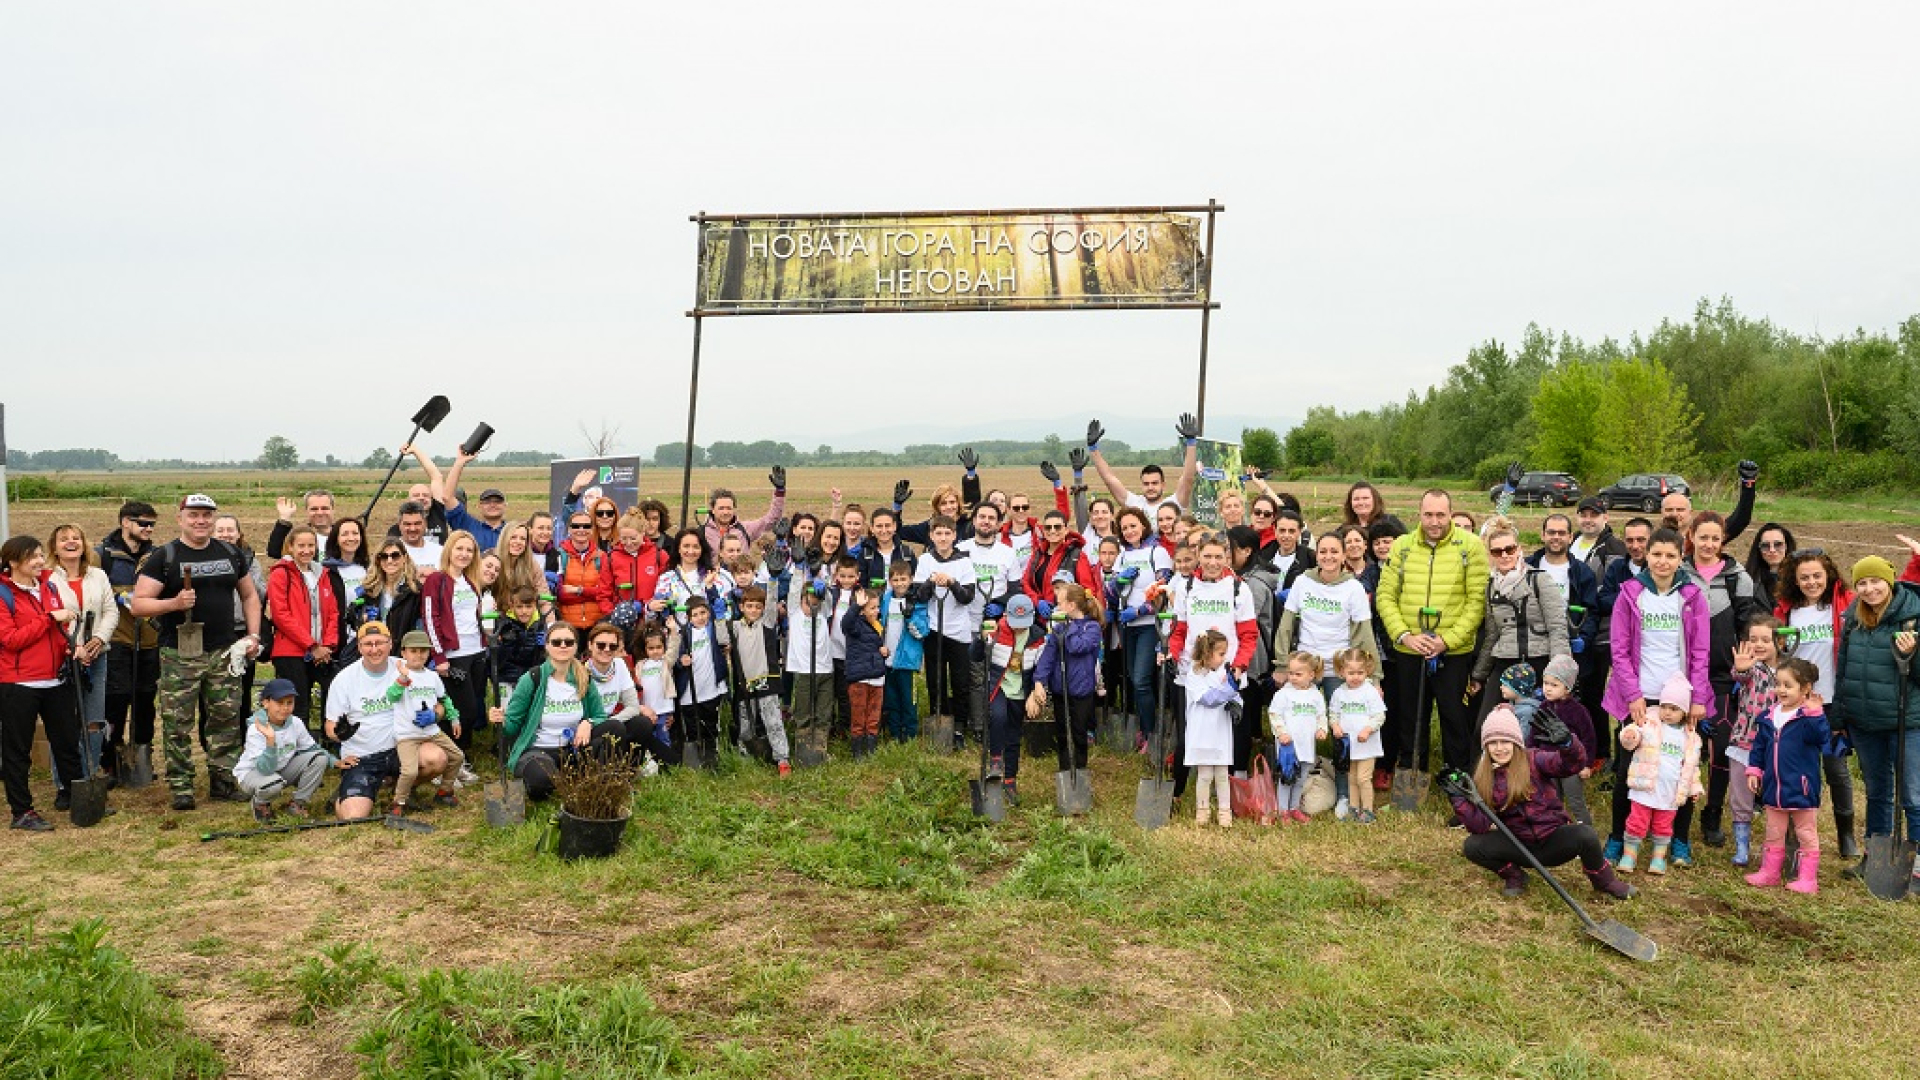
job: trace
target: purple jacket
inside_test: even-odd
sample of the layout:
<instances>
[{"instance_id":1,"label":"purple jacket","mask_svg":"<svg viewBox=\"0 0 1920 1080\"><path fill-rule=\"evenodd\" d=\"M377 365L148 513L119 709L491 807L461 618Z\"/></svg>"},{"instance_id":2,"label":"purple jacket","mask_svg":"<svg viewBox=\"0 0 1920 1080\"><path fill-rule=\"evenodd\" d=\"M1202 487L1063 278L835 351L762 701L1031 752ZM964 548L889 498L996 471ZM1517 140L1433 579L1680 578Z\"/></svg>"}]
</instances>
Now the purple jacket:
<instances>
[{"instance_id":1,"label":"purple jacket","mask_svg":"<svg viewBox=\"0 0 1920 1080\"><path fill-rule=\"evenodd\" d=\"M1631 702L1659 696L1660 687L1642 688L1638 681L1638 662L1641 640L1640 598L1652 585L1650 575L1644 570L1621 585L1610 623L1612 667L1602 706L1612 718L1629 717ZM1707 719L1716 716L1716 700L1709 678L1709 651L1711 636L1709 602L1696 581L1683 569L1676 575L1682 598L1681 639L1685 670L1692 689L1692 703L1704 705Z\"/></svg>"},{"instance_id":2,"label":"purple jacket","mask_svg":"<svg viewBox=\"0 0 1920 1080\"><path fill-rule=\"evenodd\" d=\"M1035 677L1052 694L1060 694L1060 657L1056 647L1064 633L1065 640L1068 697L1078 699L1091 699L1097 692L1096 676L1103 634L1100 623L1092 619L1076 619L1068 622L1063 630L1049 634L1036 664Z\"/></svg>"},{"instance_id":3,"label":"purple jacket","mask_svg":"<svg viewBox=\"0 0 1920 1080\"><path fill-rule=\"evenodd\" d=\"M1582 760L1579 768L1584 768L1592 762L1597 740L1593 722L1587 709L1575 698L1570 697L1554 701L1540 701L1539 711L1552 713L1566 726L1582 750ZM1538 726L1529 730L1529 749L1555 749L1550 747L1543 747L1534 741L1538 735Z\"/></svg>"},{"instance_id":4,"label":"purple jacket","mask_svg":"<svg viewBox=\"0 0 1920 1080\"><path fill-rule=\"evenodd\" d=\"M1496 769L1493 778L1493 794L1487 801L1519 841L1530 845L1539 843L1570 822L1554 786L1548 780L1575 775L1585 764L1586 753L1577 740L1562 748L1547 747L1527 751L1532 771L1534 792L1530 798L1511 807L1499 809L1508 796L1504 770ZM1451 802L1468 832L1480 834L1496 831L1494 823L1471 802L1455 798Z\"/></svg>"}]
</instances>

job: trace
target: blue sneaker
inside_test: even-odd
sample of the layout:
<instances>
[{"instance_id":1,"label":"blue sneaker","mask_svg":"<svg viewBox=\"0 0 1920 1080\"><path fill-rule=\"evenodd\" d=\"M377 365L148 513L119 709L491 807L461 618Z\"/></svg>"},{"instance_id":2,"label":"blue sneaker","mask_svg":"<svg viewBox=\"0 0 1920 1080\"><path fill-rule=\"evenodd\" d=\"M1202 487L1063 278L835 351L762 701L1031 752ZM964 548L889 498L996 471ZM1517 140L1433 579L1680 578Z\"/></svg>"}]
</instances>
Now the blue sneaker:
<instances>
[{"instance_id":1,"label":"blue sneaker","mask_svg":"<svg viewBox=\"0 0 1920 1080\"><path fill-rule=\"evenodd\" d=\"M1605 845L1603 855L1607 862L1617 865L1624 853L1624 841L1618 837L1610 837Z\"/></svg>"},{"instance_id":2,"label":"blue sneaker","mask_svg":"<svg viewBox=\"0 0 1920 1080\"><path fill-rule=\"evenodd\" d=\"M1671 845L1669 860L1671 865L1675 868L1683 868L1692 866L1691 850L1689 842L1674 840Z\"/></svg>"}]
</instances>

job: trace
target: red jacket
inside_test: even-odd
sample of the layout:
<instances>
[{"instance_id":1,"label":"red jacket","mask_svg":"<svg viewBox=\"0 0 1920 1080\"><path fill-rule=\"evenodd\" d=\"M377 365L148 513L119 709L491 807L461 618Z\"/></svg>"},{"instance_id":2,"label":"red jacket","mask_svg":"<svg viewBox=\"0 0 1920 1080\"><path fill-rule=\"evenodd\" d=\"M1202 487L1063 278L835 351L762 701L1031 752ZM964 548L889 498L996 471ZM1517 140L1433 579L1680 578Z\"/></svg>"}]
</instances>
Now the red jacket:
<instances>
[{"instance_id":1,"label":"red jacket","mask_svg":"<svg viewBox=\"0 0 1920 1080\"><path fill-rule=\"evenodd\" d=\"M638 553L629 553L619 545L608 552L607 559L613 605L630 601L643 606L652 599L661 573L668 563L665 551L650 538L642 540Z\"/></svg>"},{"instance_id":2,"label":"red jacket","mask_svg":"<svg viewBox=\"0 0 1920 1080\"><path fill-rule=\"evenodd\" d=\"M318 645L335 651L339 645L339 598L334 594L333 575L317 563L321 634L320 641L313 640L310 597L303 577L291 559L284 559L273 566L268 579L268 603L275 634L270 658L304 657Z\"/></svg>"},{"instance_id":3,"label":"red jacket","mask_svg":"<svg viewBox=\"0 0 1920 1080\"><path fill-rule=\"evenodd\" d=\"M1082 556L1084 541L1080 534L1069 531L1065 542L1049 547L1043 538L1036 538L1020 583L1022 591L1037 604L1043 601L1051 605L1054 599L1052 588L1053 577L1063 566L1070 564L1075 581L1089 591L1096 605L1101 604L1103 592L1099 578L1094 569Z\"/></svg>"},{"instance_id":4,"label":"red jacket","mask_svg":"<svg viewBox=\"0 0 1920 1080\"><path fill-rule=\"evenodd\" d=\"M1854 592L1844 581L1836 582L1831 606L1833 621L1833 661L1837 663L1841 634L1841 627L1846 612L1854 600ZM1780 620L1782 627L1789 626L1792 609L1783 601L1774 606L1773 615ZM1915 567L1920 564L1920 555L1915 555L1906 572L1902 574L1903 580L1920 580L1906 575L1916 573Z\"/></svg>"},{"instance_id":5,"label":"red jacket","mask_svg":"<svg viewBox=\"0 0 1920 1080\"><path fill-rule=\"evenodd\" d=\"M437 571L428 575L422 584L422 621L424 629L433 643L430 663L437 667L459 646L459 634L455 624L454 597L456 582L455 575ZM482 621L480 631L483 648L488 642L485 625Z\"/></svg>"},{"instance_id":6,"label":"red jacket","mask_svg":"<svg viewBox=\"0 0 1920 1080\"><path fill-rule=\"evenodd\" d=\"M0 587L12 593L13 605L0 604L0 683L11 684L59 679L68 653L68 640L62 627L51 618L50 612L64 609L58 590L49 583L50 572L42 575L37 592L17 589L8 578Z\"/></svg>"}]
</instances>

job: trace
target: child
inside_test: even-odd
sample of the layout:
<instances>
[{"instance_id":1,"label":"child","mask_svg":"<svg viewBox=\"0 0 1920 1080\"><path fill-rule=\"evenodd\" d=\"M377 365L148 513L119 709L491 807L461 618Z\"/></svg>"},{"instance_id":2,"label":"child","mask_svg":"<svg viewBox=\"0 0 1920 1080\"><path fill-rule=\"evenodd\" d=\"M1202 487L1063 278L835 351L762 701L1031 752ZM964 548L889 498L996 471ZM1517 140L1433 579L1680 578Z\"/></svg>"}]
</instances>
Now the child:
<instances>
[{"instance_id":1,"label":"child","mask_svg":"<svg viewBox=\"0 0 1920 1080\"><path fill-rule=\"evenodd\" d=\"M914 679L922 663L922 643L930 629L926 604L916 602L909 597L914 568L911 563L896 561L888 565L889 591L882 609L888 664L883 700L883 716L888 732L896 741L905 742L918 737L918 721Z\"/></svg>"},{"instance_id":2,"label":"child","mask_svg":"<svg viewBox=\"0 0 1920 1080\"><path fill-rule=\"evenodd\" d=\"M510 611L497 622L497 631L491 643L494 652L494 675L497 682L498 700L503 703L510 700L515 686L525 673L538 667L545 657L545 625L538 607L538 595L533 587L524 585L514 589L510 597Z\"/></svg>"},{"instance_id":3,"label":"child","mask_svg":"<svg viewBox=\"0 0 1920 1080\"><path fill-rule=\"evenodd\" d=\"M669 650L669 634L662 625L649 623L641 633L642 659L635 665L635 682L642 698L638 710L641 716L652 723L654 735L661 745L671 748L674 741L671 730L674 720L674 676L667 658Z\"/></svg>"},{"instance_id":4,"label":"child","mask_svg":"<svg viewBox=\"0 0 1920 1080\"><path fill-rule=\"evenodd\" d=\"M767 608L766 591L757 585L744 589L740 602L741 620L735 631L733 657L740 683L739 698L736 702L738 738L744 746L753 738L756 721L765 732L770 753L781 776L790 775L790 749L779 701L779 652L777 623Z\"/></svg>"},{"instance_id":5,"label":"child","mask_svg":"<svg viewBox=\"0 0 1920 1080\"><path fill-rule=\"evenodd\" d=\"M1639 844L1651 832L1654 839L1652 857L1647 867L1648 874L1661 875L1667 871L1674 816L1679 807L1706 794L1698 774L1703 739L1689 715L1692 686L1683 674L1672 675L1660 691L1657 720L1652 716L1627 726L1620 734L1621 747L1633 755L1628 770L1629 816L1625 829L1625 846L1618 870L1630 874L1637 866Z\"/></svg>"},{"instance_id":6,"label":"child","mask_svg":"<svg viewBox=\"0 0 1920 1080\"><path fill-rule=\"evenodd\" d=\"M1086 769L1089 734L1096 705L1103 631L1087 589L1077 584L1067 584L1057 589L1060 599L1054 613L1063 619L1048 636L1037 662L1035 696L1040 710L1049 706L1049 694L1065 697L1054 704L1055 744L1059 770ZM1064 652L1066 675L1064 688L1059 677Z\"/></svg>"},{"instance_id":7,"label":"child","mask_svg":"<svg viewBox=\"0 0 1920 1080\"><path fill-rule=\"evenodd\" d=\"M807 579L797 569L789 592L787 647L785 669L791 680L791 740L798 748L798 759L803 768L825 764L829 721L833 711L833 669L827 619L824 609L826 586L819 578Z\"/></svg>"},{"instance_id":8,"label":"child","mask_svg":"<svg viewBox=\"0 0 1920 1080\"><path fill-rule=\"evenodd\" d=\"M850 749L856 761L865 758L877 748L880 713L887 669L887 648L880 618L878 594L867 588L852 589L850 606L843 616L841 629L845 645L844 672L850 707Z\"/></svg>"},{"instance_id":9,"label":"child","mask_svg":"<svg viewBox=\"0 0 1920 1080\"><path fill-rule=\"evenodd\" d=\"M955 547L956 528L953 518L937 514L928 522L929 548L919 556L914 575L914 598L929 605L935 614L928 673L930 711L936 716L962 717L970 701L971 669L969 654L974 635L970 609L978 585L977 572L969 556ZM966 724L955 723L955 744L963 739Z\"/></svg>"},{"instance_id":10,"label":"child","mask_svg":"<svg viewBox=\"0 0 1920 1080\"><path fill-rule=\"evenodd\" d=\"M1037 718L1041 700L1036 682L1044 632L1035 628L1036 610L1034 603L1024 592L1010 598L1003 618L997 621L988 655L989 764L986 780L1001 779L1008 804L1018 805L1017 780L1026 719Z\"/></svg>"},{"instance_id":11,"label":"child","mask_svg":"<svg viewBox=\"0 0 1920 1080\"><path fill-rule=\"evenodd\" d=\"M1574 695L1579 673L1578 663L1569 654L1553 657L1546 665L1542 688L1544 700L1539 709L1556 717L1574 736L1586 758L1577 775L1556 778L1556 786L1569 813L1579 824L1592 825L1592 819L1586 796L1586 781L1593 771L1593 750L1598 738L1590 713Z\"/></svg>"},{"instance_id":12,"label":"child","mask_svg":"<svg viewBox=\"0 0 1920 1080\"><path fill-rule=\"evenodd\" d=\"M397 692L393 715L399 773L389 813L395 817L404 816L410 794L419 777L419 749L421 742L431 742L447 755L447 764L436 779L435 805L451 808L459 805L451 786L451 779L458 775L466 760L456 742L462 730L461 718L447 695L440 677L429 665L433 652L433 642L424 631L408 631L402 638L403 663L394 687ZM452 738L440 725L450 728Z\"/></svg>"},{"instance_id":13,"label":"child","mask_svg":"<svg viewBox=\"0 0 1920 1080\"><path fill-rule=\"evenodd\" d=\"M724 649L726 645L725 626L712 619L712 610L705 596L694 595L687 599L687 630L680 652L679 667L675 674L678 708L682 727L681 750L690 742L698 746L701 761L712 766L717 748L720 702L726 693Z\"/></svg>"},{"instance_id":14,"label":"child","mask_svg":"<svg viewBox=\"0 0 1920 1080\"><path fill-rule=\"evenodd\" d=\"M295 818L306 819L309 803L325 777L331 758L317 745L304 722L293 722L297 692L292 680L276 678L267 682L260 695L261 706L250 719L244 748L233 770L236 784L251 797L255 820L265 824L274 820L273 798L290 786L295 790L287 811Z\"/></svg>"},{"instance_id":15,"label":"child","mask_svg":"<svg viewBox=\"0 0 1920 1080\"><path fill-rule=\"evenodd\" d=\"M846 669L846 618L858 610L854 597L859 585L859 562L850 556L842 555L833 562L831 570L832 580L828 593L829 641L833 667L835 697L834 732L850 728L851 700Z\"/></svg>"},{"instance_id":16,"label":"child","mask_svg":"<svg viewBox=\"0 0 1920 1080\"><path fill-rule=\"evenodd\" d=\"M1767 887L1780 884L1786 855L1784 844L1789 823L1797 834L1799 846L1797 878L1785 887L1808 896L1818 892L1817 873L1820 856L1817 828L1823 773L1821 758L1831 732L1816 688L1818 670L1811 662L1795 657L1780 661L1773 684L1779 702L1755 734L1744 785L1766 808L1766 832L1760 870L1744 877L1750 886Z\"/></svg>"},{"instance_id":17,"label":"child","mask_svg":"<svg viewBox=\"0 0 1920 1080\"><path fill-rule=\"evenodd\" d=\"M1218 628L1210 628L1195 636L1189 669L1185 672L1186 716L1184 765L1199 769L1196 781L1196 825L1206 825L1211 804L1217 797L1219 826L1230 829L1232 822L1229 774L1233 750L1232 724L1226 706L1239 695L1227 667L1229 641Z\"/></svg>"},{"instance_id":18,"label":"child","mask_svg":"<svg viewBox=\"0 0 1920 1080\"><path fill-rule=\"evenodd\" d=\"M1333 737L1347 741L1349 761L1349 792L1357 805L1354 820L1360 824L1376 823L1372 777L1376 760L1383 755L1382 731L1385 719L1385 705L1379 689L1372 681L1374 656L1364 649L1348 648L1337 653L1334 660L1344 682L1334 690L1329 700Z\"/></svg>"},{"instance_id":19,"label":"child","mask_svg":"<svg viewBox=\"0 0 1920 1080\"><path fill-rule=\"evenodd\" d=\"M1513 711L1522 728L1523 744L1531 748L1531 726L1542 702L1538 681L1531 666L1523 661L1510 665L1501 672L1499 680L1499 690L1502 698Z\"/></svg>"},{"instance_id":20,"label":"child","mask_svg":"<svg viewBox=\"0 0 1920 1080\"><path fill-rule=\"evenodd\" d=\"M1777 657L1775 638L1781 621L1772 615L1760 615L1749 621L1744 638L1732 662L1732 677L1735 683L1734 718L1730 731L1727 755L1735 772L1743 775L1751 758L1751 749L1760 724L1769 721L1777 702L1774 668ZM1730 785L1729 797L1735 842L1732 865L1744 868L1750 861L1754 794L1744 782Z\"/></svg>"},{"instance_id":21,"label":"child","mask_svg":"<svg viewBox=\"0 0 1920 1080\"><path fill-rule=\"evenodd\" d=\"M1315 740L1328 734L1327 702L1318 684L1323 670L1320 657L1312 652L1293 652L1287 659L1285 684L1276 692L1267 709L1274 758L1277 762L1282 746L1291 746L1298 760L1298 768L1291 783L1276 777L1278 820L1304 823L1311 819L1299 806L1315 757Z\"/></svg>"}]
</instances>

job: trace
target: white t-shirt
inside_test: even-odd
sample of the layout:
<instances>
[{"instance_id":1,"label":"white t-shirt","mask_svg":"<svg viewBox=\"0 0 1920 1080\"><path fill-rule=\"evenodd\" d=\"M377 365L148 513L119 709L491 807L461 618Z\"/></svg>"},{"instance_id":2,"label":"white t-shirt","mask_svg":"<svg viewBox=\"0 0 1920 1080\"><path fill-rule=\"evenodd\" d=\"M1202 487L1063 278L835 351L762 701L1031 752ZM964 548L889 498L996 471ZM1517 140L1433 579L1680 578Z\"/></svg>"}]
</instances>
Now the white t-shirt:
<instances>
[{"instance_id":1,"label":"white t-shirt","mask_svg":"<svg viewBox=\"0 0 1920 1080\"><path fill-rule=\"evenodd\" d=\"M950 599L943 601L949 594L947 587L935 587L932 599L928 601L929 612L936 622L935 631L948 639L958 642L970 642L977 631L977 624L970 612L969 606ZM956 546L956 558L940 561L931 549L922 553L917 562L913 580L917 583L929 581L935 573L947 575L957 583L977 581L977 572L963 550Z\"/></svg>"},{"instance_id":2,"label":"white t-shirt","mask_svg":"<svg viewBox=\"0 0 1920 1080\"><path fill-rule=\"evenodd\" d=\"M1540 561L1540 568L1559 588L1564 598L1568 594L1570 587L1570 570L1571 562L1555 563L1544 557Z\"/></svg>"},{"instance_id":3,"label":"white t-shirt","mask_svg":"<svg viewBox=\"0 0 1920 1080\"><path fill-rule=\"evenodd\" d=\"M1090 564L1097 564L1099 560L1099 549L1103 538L1090 527L1081 532L1082 541L1081 558ZM1118 532L1108 534L1118 539Z\"/></svg>"},{"instance_id":4,"label":"white t-shirt","mask_svg":"<svg viewBox=\"0 0 1920 1080\"><path fill-rule=\"evenodd\" d=\"M673 713L675 709L672 691L672 678L666 659L642 659L637 664L638 677L636 681L640 691L643 705L652 710L657 719Z\"/></svg>"},{"instance_id":5,"label":"white t-shirt","mask_svg":"<svg viewBox=\"0 0 1920 1080\"><path fill-rule=\"evenodd\" d=\"M1818 673L1815 687L1823 700L1830 701L1834 695L1834 667L1833 612L1830 606L1805 606L1793 609L1789 616L1789 627L1798 633L1798 641L1791 655L1813 664Z\"/></svg>"},{"instance_id":6,"label":"white t-shirt","mask_svg":"<svg viewBox=\"0 0 1920 1080\"><path fill-rule=\"evenodd\" d=\"M832 671L832 645L829 635L829 621L824 599L817 602L813 617L809 618L802 593L805 587L803 582L795 581L795 590L788 607L787 659L786 670L792 674L815 674Z\"/></svg>"},{"instance_id":7,"label":"white t-shirt","mask_svg":"<svg viewBox=\"0 0 1920 1080\"><path fill-rule=\"evenodd\" d=\"M338 599L343 606L353 600L367 573L367 568L354 563L344 563L335 567L343 585L344 595Z\"/></svg>"},{"instance_id":8,"label":"white t-shirt","mask_svg":"<svg viewBox=\"0 0 1920 1080\"><path fill-rule=\"evenodd\" d=\"M572 681L550 677L547 684L543 710L533 746L542 749L556 749L566 744L563 732L577 728L584 720L584 707Z\"/></svg>"},{"instance_id":9,"label":"white t-shirt","mask_svg":"<svg viewBox=\"0 0 1920 1080\"><path fill-rule=\"evenodd\" d=\"M851 608L854 590L849 589L829 594L833 601L828 618L828 630L831 660L844 662L846 655L846 645L843 621L846 614Z\"/></svg>"},{"instance_id":10,"label":"white t-shirt","mask_svg":"<svg viewBox=\"0 0 1920 1080\"><path fill-rule=\"evenodd\" d=\"M368 671L364 662L351 664L334 677L327 694L325 716L330 719L348 718L360 725L353 737L341 742L342 757L364 757L394 748L395 740L393 724L394 698L388 691L395 685L399 662L390 659L384 670L377 673Z\"/></svg>"},{"instance_id":11,"label":"white t-shirt","mask_svg":"<svg viewBox=\"0 0 1920 1080\"><path fill-rule=\"evenodd\" d=\"M1346 737L1351 759L1356 760L1382 757L1383 753L1382 733L1385 717L1384 701L1377 686L1369 680L1356 689L1343 682L1334 691L1329 702L1329 709L1333 719L1338 721ZM1369 738L1362 740L1357 735L1364 728L1373 728Z\"/></svg>"},{"instance_id":12,"label":"white t-shirt","mask_svg":"<svg viewBox=\"0 0 1920 1080\"><path fill-rule=\"evenodd\" d=\"M1284 731L1290 736L1296 757L1304 765L1315 761L1315 740L1326 727L1326 699L1316 685L1301 690L1288 684L1282 686L1271 700L1268 710L1277 745L1279 732Z\"/></svg>"},{"instance_id":13,"label":"white t-shirt","mask_svg":"<svg viewBox=\"0 0 1920 1080\"><path fill-rule=\"evenodd\" d=\"M637 687L632 674L623 660L615 659L610 666L610 670L603 674L589 661L588 666L589 675L594 684L596 692L610 717L617 717L622 706L621 695L628 690Z\"/></svg>"},{"instance_id":14,"label":"white t-shirt","mask_svg":"<svg viewBox=\"0 0 1920 1080\"><path fill-rule=\"evenodd\" d=\"M394 706L392 720L396 741L415 741L429 739L440 731L437 724L422 727L416 723L416 715L424 705L430 712L446 695L443 680L431 668L406 673L410 684L403 688L401 696Z\"/></svg>"},{"instance_id":15,"label":"white t-shirt","mask_svg":"<svg viewBox=\"0 0 1920 1080\"><path fill-rule=\"evenodd\" d=\"M1789 721L1800 712L1798 708L1790 709L1784 706L1776 706L1771 713L1771 721L1776 732L1784 728Z\"/></svg>"},{"instance_id":16,"label":"white t-shirt","mask_svg":"<svg viewBox=\"0 0 1920 1080\"><path fill-rule=\"evenodd\" d=\"M1142 510L1151 522L1156 520L1158 508L1163 505L1172 505L1178 512L1183 510L1179 502L1170 494L1163 495L1157 502L1149 502L1142 493L1130 493L1125 502L1126 506Z\"/></svg>"},{"instance_id":17,"label":"white t-shirt","mask_svg":"<svg viewBox=\"0 0 1920 1080\"><path fill-rule=\"evenodd\" d=\"M1676 673L1683 673L1682 638L1681 630L1682 594L1677 586L1664 595L1657 594L1651 587L1640 592L1638 604L1641 622L1640 652L1637 671L1641 696L1647 699L1657 698L1666 682Z\"/></svg>"},{"instance_id":18,"label":"white t-shirt","mask_svg":"<svg viewBox=\"0 0 1920 1080\"><path fill-rule=\"evenodd\" d=\"M688 628L687 650L692 661L688 692L689 703L705 703L720 697L725 690L721 675L723 659L709 633L709 627Z\"/></svg>"},{"instance_id":19,"label":"white t-shirt","mask_svg":"<svg viewBox=\"0 0 1920 1080\"><path fill-rule=\"evenodd\" d=\"M481 653L484 648L480 624L480 596L465 577L456 575L454 579L453 596L453 621L458 640L457 648L449 656L463 657Z\"/></svg>"},{"instance_id":20,"label":"white t-shirt","mask_svg":"<svg viewBox=\"0 0 1920 1080\"><path fill-rule=\"evenodd\" d=\"M1017 565L1024 565L1030 556L1034 539L1034 530L1030 528L1023 532L1008 532L1006 539L1014 554Z\"/></svg>"},{"instance_id":21,"label":"white t-shirt","mask_svg":"<svg viewBox=\"0 0 1920 1080\"><path fill-rule=\"evenodd\" d=\"M402 539L401 543L422 576L438 571L442 552L442 545L430 536L425 536L420 547L411 547Z\"/></svg>"},{"instance_id":22,"label":"white t-shirt","mask_svg":"<svg viewBox=\"0 0 1920 1080\"><path fill-rule=\"evenodd\" d=\"M1176 609L1176 619L1187 623L1187 630L1179 663L1182 671L1191 667L1191 653L1195 643L1210 629L1218 629L1228 640L1227 666L1231 666L1238 652L1237 623L1254 621L1255 615L1250 588L1229 573L1218 580L1210 582L1197 577L1180 594L1180 607Z\"/></svg>"},{"instance_id":23,"label":"white t-shirt","mask_svg":"<svg viewBox=\"0 0 1920 1080\"><path fill-rule=\"evenodd\" d=\"M1584 562L1597 544L1597 537L1589 537L1584 534L1577 534L1570 548L1570 557Z\"/></svg>"},{"instance_id":24,"label":"white t-shirt","mask_svg":"<svg viewBox=\"0 0 1920 1080\"><path fill-rule=\"evenodd\" d=\"M968 556L973 563L977 587L974 599L968 610L973 632L977 635L981 626L988 597L1001 597L1007 592L1007 581L1021 572L1012 546L997 542L982 544L975 538L956 543L956 548Z\"/></svg>"},{"instance_id":25,"label":"white t-shirt","mask_svg":"<svg viewBox=\"0 0 1920 1080\"><path fill-rule=\"evenodd\" d=\"M1317 573L1303 574L1296 579L1287 596L1284 609L1297 615L1296 649L1313 653L1329 664L1337 653L1351 646L1354 624L1369 624L1372 617L1371 607L1363 584L1351 575L1332 586L1320 581Z\"/></svg>"},{"instance_id":26,"label":"white t-shirt","mask_svg":"<svg viewBox=\"0 0 1920 1080\"><path fill-rule=\"evenodd\" d=\"M1116 574L1129 568L1137 569L1137 574L1121 601L1122 608L1144 605L1147 591L1155 582L1160 571L1172 572L1172 562L1164 547L1149 538L1140 548L1122 550L1113 568ZM1152 626L1156 617L1150 613L1130 620L1126 626Z\"/></svg>"},{"instance_id":27,"label":"white t-shirt","mask_svg":"<svg viewBox=\"0 0 1920 1080\"><path fill-rule=\"evenodd\" d=\"M1228 671L1224 666L1205 672L1190 672L1186 680L1185 745L1184 764L1188 766L1217 765L1232 765L1233 743L1231 718L1224 706L1203 706L1198 703L1206 692L1225 683Z\"/></svg>"}]
</instances>

